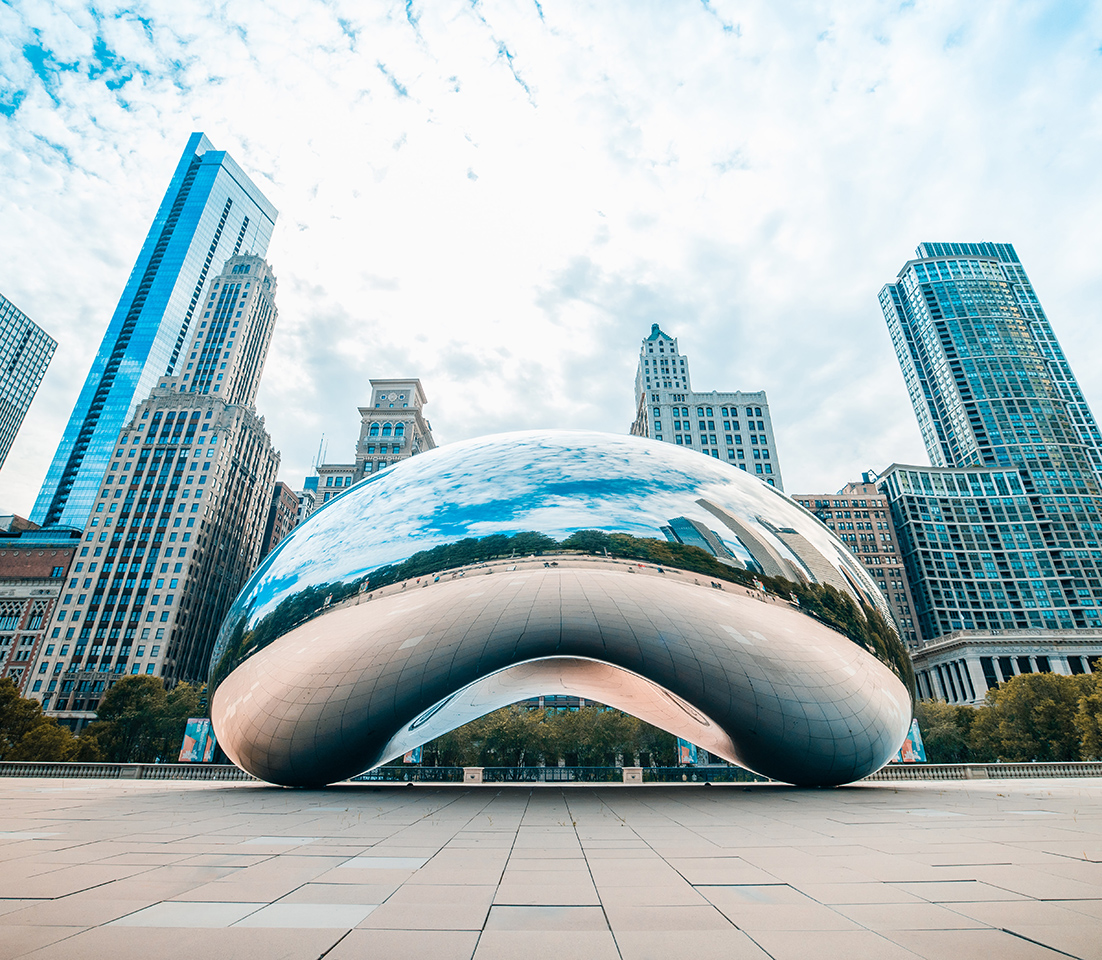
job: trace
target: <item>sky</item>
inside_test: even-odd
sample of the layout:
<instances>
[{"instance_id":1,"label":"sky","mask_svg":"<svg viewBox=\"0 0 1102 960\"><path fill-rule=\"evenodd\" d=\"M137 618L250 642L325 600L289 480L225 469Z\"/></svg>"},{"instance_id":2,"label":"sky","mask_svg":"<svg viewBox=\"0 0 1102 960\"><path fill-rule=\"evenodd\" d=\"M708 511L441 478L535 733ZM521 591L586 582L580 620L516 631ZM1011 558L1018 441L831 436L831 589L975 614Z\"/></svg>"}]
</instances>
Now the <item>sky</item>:
<instances>
[{"instance_id":1,"label":"sky","mask_svg":"<svg viewBox=\"0 0 1102 960\"><path fill-rule=\"evenodd\" d=\"M767 391L786 491L825 493L893 462L928 463L876 297L924 240L1013 242L1088 398L1102 415L1102 271L1102 4L1079 2L677 0L356 2L309 0L196 4L8 0L0 6L0 290L60 343L0 477L0 511L28 515L84 378L188 136L197 129L233 156L281 211L267 255L277 275L279 316L257 404L282 458L279 476L298 490L323 444L330 462L351 462L370 378L418 376L430 400L425 410L439 444L501 431L556 427L628 432L640 342L655 322L679 340L697 390Z\"/></svg>"}]
</instances>

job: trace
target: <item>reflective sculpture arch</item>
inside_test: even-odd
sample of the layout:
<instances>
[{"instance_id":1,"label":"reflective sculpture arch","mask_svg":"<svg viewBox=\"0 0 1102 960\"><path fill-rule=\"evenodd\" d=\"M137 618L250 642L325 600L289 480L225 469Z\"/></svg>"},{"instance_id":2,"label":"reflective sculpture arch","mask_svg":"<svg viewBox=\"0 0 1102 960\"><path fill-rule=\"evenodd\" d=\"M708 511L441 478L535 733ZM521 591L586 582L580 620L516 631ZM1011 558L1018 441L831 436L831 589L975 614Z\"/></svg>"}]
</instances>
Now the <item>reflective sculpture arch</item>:
<instances>
[{"instance_id":1,"label":"reflective sculpture arch","mask_svg":"<svg viewBox=\"0 0 1102 960\"><path fill-rule=\"evenodd\" d=\"M219 741L232 761L264 780L287 785L320 785L346 778L397 756L487 712L528 697L566 692L617 707L758 773L796 784L847 783L875 771L896 753L910 725L914 673L882 595L849 550L815 517L761 481L712 458L646 439L595 433L544 431L492 436L435 449L361 482L316 512L267 557L235 602L222 628L211 663L212 717Z\"/></svg>"}]
</instances>

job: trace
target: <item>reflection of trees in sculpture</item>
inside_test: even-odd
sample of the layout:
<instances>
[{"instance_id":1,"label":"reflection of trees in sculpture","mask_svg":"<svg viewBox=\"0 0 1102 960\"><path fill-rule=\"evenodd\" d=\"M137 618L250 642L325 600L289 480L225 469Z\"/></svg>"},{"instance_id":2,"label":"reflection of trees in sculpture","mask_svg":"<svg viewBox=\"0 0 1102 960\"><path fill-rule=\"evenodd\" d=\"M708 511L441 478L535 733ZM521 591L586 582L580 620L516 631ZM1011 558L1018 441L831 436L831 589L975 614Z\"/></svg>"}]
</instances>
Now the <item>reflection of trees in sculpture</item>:
<instances>
[{"instance_id":1,"label":"reflection of trees in sculpture","mask_svg":"<svg viewBox=\"0 0 1102 960\"><path fill-rule=\"evenodd\" d=\"M212 688L248 656L327 608L364 590L369 591L487 561L562 552L569 552L645 562L661 567L697 573L714 580L732 582L756 590L759 583L767 592L787 601L795 597L801 610L851 639L893 670L914 694L914 673L911 661L896 632L879 611L828 584L809 584L761 574L724 564L698 546L596 530L578 530L560 542L536 531L467 539L418 552L401 563L381 567L355 580L310 586L283 601L250 630L245 630L247 613L233 626L233 633L210 678Z\"/></svg>"},{"instance_id":2,"label":"reflection of trees in sculpture","mask_svg":"<svg viewBox=\"0 0 1102 960\"><path fill-rule=\"evenodd\" d=\"M512 706L492 712L425 744L423 764L427 766L519 766L545 764L553 767L561 760L570 766L612 766L622 763L632 766L637 758L646 765L676 765L676 737L620 711L592 705L561 713L553 709L529 710Z\"/></svg>"}]
</instances>

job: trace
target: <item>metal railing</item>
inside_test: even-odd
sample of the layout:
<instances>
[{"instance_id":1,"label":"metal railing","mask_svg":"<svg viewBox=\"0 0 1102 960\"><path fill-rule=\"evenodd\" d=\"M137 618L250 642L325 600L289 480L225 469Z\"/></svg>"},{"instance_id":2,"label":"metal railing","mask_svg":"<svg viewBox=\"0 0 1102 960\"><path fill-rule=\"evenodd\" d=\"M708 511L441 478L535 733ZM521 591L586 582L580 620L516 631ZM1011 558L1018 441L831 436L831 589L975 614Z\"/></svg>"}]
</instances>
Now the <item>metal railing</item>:
<instances>
[{"instance_id":1,"label":"metal railing","mask_svg":"<svg viewBox=\"0 0 1102 960\"><path fill-rule=\"evenodd\" d=\"M0 777L220 781L260 781L232 764L0 762ZM960 764L891 764L865 778L866 781L915 781L1102 777L1102 761L1084 762ZM626 783L623 766L593 767L524 766L469 768L482 771L482 783ZM651 767L641 768L643 783L731 783L772 782L767 778L739 767L717 765L713 766ZM464 768L394 765L376 768L352 778L353 782L387 782L464 783Z\"/></svg>"},{"instance_id":2,"label":"metal railing","mask_svg":"<svg viewBox=\"0 0 1102 960\"><path fill-rule=\"evenodd\" d=\"M170 764L35 762L0 762L0 777L72 778L170 780L192 780L255 781L254 777L232 764Z\"/></svg>"},{"instance_id":3,"label":"metal railing","mask_svg":"<svg viewBox=\"0 0 1102 960\"><path fill-rule=\"evenodd\" d=\"M722 783L774 782L767 778L740 767L720 765L713 766L643 767L643 783L679 783L683 782Z\"/></svg>"},{"instance_id":4,"label":"metal railing","mask_svg":"<svg viewBox=\"0 0 1102 960\"><path fill-rule=\"evenodd\" d=\"M482 767L482 782L623 782L623 768L619 766L598 767L586 766L523 766L519 767Z\"/></svg>"},{"instance_id":5,"label":"metal railing","mask_svg":"<svg viewBox=\"0 0 1102 960\"><path fill-rule=\"evenodd\" d=\"M393 765L378 767L351 778L352 782L463 782L463 767L429 767Z\"/></svg>"},{"instance_id":6,"label":"metal railing","mask_svg":"<svg viewBox=\"0 0 1102 960\"><path fill-rule=\"evenodd\" d=\"M1102 761L1081 762L997 763L977 764L931 764L927 763L905 764L892 763L866 778L869 781L1002 779L1059 778L1102 777Z\"/></svg>"}]
</instances>

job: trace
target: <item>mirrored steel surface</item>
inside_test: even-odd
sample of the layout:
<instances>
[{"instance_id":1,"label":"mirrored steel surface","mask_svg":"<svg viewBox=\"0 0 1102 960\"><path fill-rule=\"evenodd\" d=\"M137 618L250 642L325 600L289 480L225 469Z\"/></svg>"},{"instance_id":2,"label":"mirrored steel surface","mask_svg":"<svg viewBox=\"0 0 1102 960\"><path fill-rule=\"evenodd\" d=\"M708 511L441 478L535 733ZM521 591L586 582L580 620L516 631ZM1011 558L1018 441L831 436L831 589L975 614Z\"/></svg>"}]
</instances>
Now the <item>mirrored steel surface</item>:
<instances>
[{"instance_id":1,"label":"mirrored steel surface","mask_svg":"<svg viewBox=\"0 0 1102 960\"><path fill-rule=\"evenodd\" d=\"M539 693L568 692L616 706L766 775L797 783L841 783L869 774L895 754L911 719L911 665L875 584L847 548L817 519L769 486L717 460L646 439L596 433L533 432L484 438L443 447L373 476L322 508L266 559L234 604L220 634L211 667L212 714L220 742L234 761L273 783L330 783L392 758L494 708Z\"/></svg>"}]
</instances>

